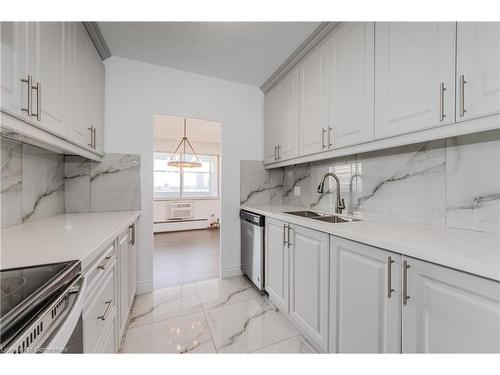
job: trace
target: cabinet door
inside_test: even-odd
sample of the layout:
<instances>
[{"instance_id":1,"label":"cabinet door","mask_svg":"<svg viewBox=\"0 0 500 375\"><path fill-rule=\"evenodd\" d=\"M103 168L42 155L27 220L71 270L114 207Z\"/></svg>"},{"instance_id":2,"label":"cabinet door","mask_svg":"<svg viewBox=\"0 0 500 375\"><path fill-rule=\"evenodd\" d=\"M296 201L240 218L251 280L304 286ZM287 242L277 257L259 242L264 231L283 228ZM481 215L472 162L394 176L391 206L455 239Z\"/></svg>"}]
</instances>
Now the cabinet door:
<instances>
[{"instance_id":1,"label":"cabinet door","mask_svg":"<svg viewBox=\"0 0 500 375\"><path fill-rule=\"evenodd\" d=\"M33 73L28 71L26 49L27 23L23 22L0 22L1 46L1 78L0 82L1 94L1 108L17 116L27 117L27 113L20 108L27 108L28 104L28 92L27 83L21 81L28 79L28 75Z\"/></svg>"},{"instance_id":2,"label":"cabinet door","mask_svg":"<svg viewBox=\"0 0 500 375\"><path fill-rule=\"evenodd\" d=\"M299 155L306 155L321 152L327 149L328 109L328 92L327 65L328 47L326 43L318 47L308 56L304 60L300 65L300 138Z\"/></svg>"},{"instance_id":3,"label":"cabinet door","mask_svg":"<svg viewBox=\"0 0 500 375\"><path fill-rule=\"evenodd\" d=\"M375 107L375 137L378 139L429 128L454 122L455 84L455 23L393 22L389 23L376 23L375 30Z\"/></svg>"},{"instance_id":4,"label":"cabinet door","mask_svg":"<svg viewBox=\"0 0 500 375\"><path fill-rule=\"evenodd\" d=\"M329 234L298 226L292 226L289 239L290 245L290 317L306 334L309 338L325 351L328 351L328 293L329 271L328 267L329 253Z\"/></svg>"},{"instance_id":5,"label":"cabinet door","mask_svg":"<svg viewBox=\"0 0 500 375\"><path fill-rule=\"evenodd\" d=\"M119 300L118 307L119 327L119 337L120 339L125 328L127 322L129 309L128 282L128 247L129 243L128 236L128 230L118 238L118 251L119 271L118 294Z\"/></svg>"},{"instance_id":6,"label":"cabinet door","mask_svg":"<svg viewBox=\"0 0 500 375\"><path fill-rule=\"evenodd\" d=\"M464 121L500 112L500 22L489 23L483 22L459 22L457 28L457 121Z\"/></svg>"},{"instance_id":7,"label":"cabinet door","mask_svg":"<svg viewBox=\"0 0 500 375\"><path fill-rule=\"evenodd\" d=\"M128 303L130 309L132 306L136 292L136 269L137 265L136 258L136 229L137 231L136 223L133 223L129 228L129 235L128 258L129 265L128 279L129 283L128 284Z\"/></svg>"},{"instance_id":8,"label":"cabinet door","mask_svg":"<svg viewBox=\"0 0 500 375\"><path fill-rule=\"evenodd\" d=\"M278 145L278 160L284 160L293 158L298 156L299 140L299 71L296 69L290 73L279 84L280 93L279 114L280 123L277 127L278 133L277 141Z\"/></svg>"},{"instance_id":9,"label":"cabinet door","mask_svg":"<svg viewBox=\"0 0 500 375\"><path fill-rule=\"evenodd\" d=\"M95 64L94 46L83 25L79 22L74 22L71 25L70 39L71 37L71 67L69 72L70 82L68 114L68 138L72 141L81 146L88 149L94 150L92 146L92 134L91 129L94 124L97 115L94 111L98 112L101 107L97 104L100 96L93 87L99 79L100 73L92 68Z\"/></svg>"},{"instance_id":10,"label":"cabinet door","mask_svg":"<svg viewBox=\"0 0 500 375\"><path fill-rule=\"evenodd\" d=\"M407 271L407 294L409 298L402 309L402 328L403 332L402 345L403 353L500 353L500 283L415 259L404 257L409 267Z\"/></svg>"},{"instance_id":11,"label":"cabinet door","mask_svg":"<svg viewBox=\"0 0 500 375\"><path fill-rule=\"evenodd\" d=\"M330 119L329 144L333 143L333 148L338 148L363 143L373 140L374 134L374 22L350 22L341 25L334 33L329 41L330 53L329 71L330 81L330 106L329 115Z\"/></svg>"},{"instance_id":12,"label":"cabinet door","mask_svg":"<svg viewBox=\"0 0 500 375\"><path fill-rule=\"evenodd\" d=\"M280 96L279 98L280 92L279 86L275 86L265 94L264 99L264 163L271 163L276 162L277 156L276 147L278 143L277 138L278 131L277 127Z\"/></svg>"},{"instance_id":13,"label":"cabinet door","mask_svg":"<svg viewBox=\"0 0 500 375\"><path fill-rule=\"evenodd\" d=\"M36 70L34 74L34 85L39 84L41 88L34 90L33 97L34 105L32 107L41 112L40 117L36 124L61 137L66 137L67 131L64 115L66 110L65 105L66 98L65 83L66 75L61 72L65 72L65 57L66 53L65 48L65 26L63 22L36 22ZM41 104L39 109L37 103Z\"/></svg>"},{"instance_id":14,"label":"cabinet door","mask_svg":"<svg viewBox=\"0 0 500 375\"><path fill-rule=\"evenodd\" d=\"M284 312L288 314L289 308L289 258L288 247L284 245L285 241L285 223L266 217L266 224L265 269L265 289L268 293L271 300L276 306Z\"/></svg>"},{"instance_id":15,"label":"cabinet door","mask_svg":"<svg viewBox=\"0 0 500 375\"><path fill-rule=\"evenodd\" d=\"M400 287L400 256L386 251L355 242L332 236L331 243L330 284L330 342L329 351L339 353L396 353L400 351L400 318L401 310Z\"/></svg>"}]
</instances>

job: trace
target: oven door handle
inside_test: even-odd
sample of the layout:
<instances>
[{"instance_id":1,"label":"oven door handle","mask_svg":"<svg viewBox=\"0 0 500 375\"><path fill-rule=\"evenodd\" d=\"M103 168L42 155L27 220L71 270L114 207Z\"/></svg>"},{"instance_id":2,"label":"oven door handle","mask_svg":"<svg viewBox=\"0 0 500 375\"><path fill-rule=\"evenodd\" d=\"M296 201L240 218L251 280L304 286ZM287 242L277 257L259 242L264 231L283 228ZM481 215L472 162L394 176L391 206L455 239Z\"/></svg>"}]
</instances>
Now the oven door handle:
<instances>
[{"instance_id":1,"label":"oven door handle","mask_svg":"<svg viewBox=\"0 0 500 375\"><path fill-rule=\"evenodd\" d=\"M84 299L86 292L86 288L87 284L86 279L83 275L80 279L80 283L74 303L64 321L52 336L49 343L43 345L47 349L46 352L53 353L59 353L63 351L67 344L82 314Z\"/></svg>"}]
</instances>

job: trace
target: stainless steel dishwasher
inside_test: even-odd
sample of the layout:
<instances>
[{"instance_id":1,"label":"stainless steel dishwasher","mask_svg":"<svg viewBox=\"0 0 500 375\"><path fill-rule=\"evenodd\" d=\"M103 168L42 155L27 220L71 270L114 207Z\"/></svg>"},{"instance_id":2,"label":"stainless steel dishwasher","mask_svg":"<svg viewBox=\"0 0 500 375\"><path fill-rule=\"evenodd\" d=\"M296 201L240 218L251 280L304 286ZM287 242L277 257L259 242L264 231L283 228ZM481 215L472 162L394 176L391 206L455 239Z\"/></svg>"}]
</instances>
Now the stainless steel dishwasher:
<instances>
[{"instance_id":1,"label":"stainless steel dishwasher","mask_svg":"<svg viewBox=\"0 0 500 375\"><path fill-rule=\"evenodd\" d=\"M240 210L241 234L241 266L243 273L247 275L250 280L256 285L258 289L262 291L264 288L264 229L265 217L254 213L243 210Z\"/></svg>"}]
</instances>

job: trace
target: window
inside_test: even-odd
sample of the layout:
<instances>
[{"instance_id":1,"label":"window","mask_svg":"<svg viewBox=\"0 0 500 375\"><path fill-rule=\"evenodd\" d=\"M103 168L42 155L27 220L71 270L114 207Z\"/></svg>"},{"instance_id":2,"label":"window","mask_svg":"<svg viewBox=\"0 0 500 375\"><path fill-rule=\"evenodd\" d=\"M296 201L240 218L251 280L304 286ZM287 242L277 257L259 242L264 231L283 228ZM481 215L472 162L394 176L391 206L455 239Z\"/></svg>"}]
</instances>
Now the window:
<instances>
[{"instance_id":1,"label":"window","mask_svg":"<svg viewBox=\"0 0 500 375\"><path fill-rule=\"evenodd\" d=\"M183 197L194 198L214 198L218 196L218 156L212 155L198 155L203 166L196 168L181 168L167 166L171 155L170 153L154 152L154 198L179 198Z\"/></svg>"}]
</instances>

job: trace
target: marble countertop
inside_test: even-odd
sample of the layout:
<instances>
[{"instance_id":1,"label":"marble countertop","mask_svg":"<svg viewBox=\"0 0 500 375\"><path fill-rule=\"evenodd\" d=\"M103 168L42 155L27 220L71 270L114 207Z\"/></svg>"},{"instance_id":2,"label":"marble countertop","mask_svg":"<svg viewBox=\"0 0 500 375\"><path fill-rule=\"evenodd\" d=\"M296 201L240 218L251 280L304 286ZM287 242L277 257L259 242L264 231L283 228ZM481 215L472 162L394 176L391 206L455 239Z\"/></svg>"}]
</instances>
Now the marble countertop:
<instances>
[{"instance_id":1,"label":"marble countertop","mask_svg":"<svg viewBox=\"0 0 500 375\"><path fill-rule=\"evenodd\" d=\"M124 231L140 215L140 211L118 211L114 212L82 213L63 214L23 224L13 226L0 230L1 243L0 260L0 269L16 268L72 260L80 260L82 264L82 271L86 269L118 235Z\"/></svg>"},{"instance_id":2,"label":"marble countertop","mask_svg":"<svg viewBox=\"0 0 500 375\"><path fill-rule=\"evenodd\" d=\"M474 274L495 280L500 281L500 235L438 226L382 219L366 218L362 221L333 224L282 213L286 211L306 210L306 208L294 206L270 205L242 205L240 208L294 224L310 228L405 255Z\"/></svg>"}]
</instances>

